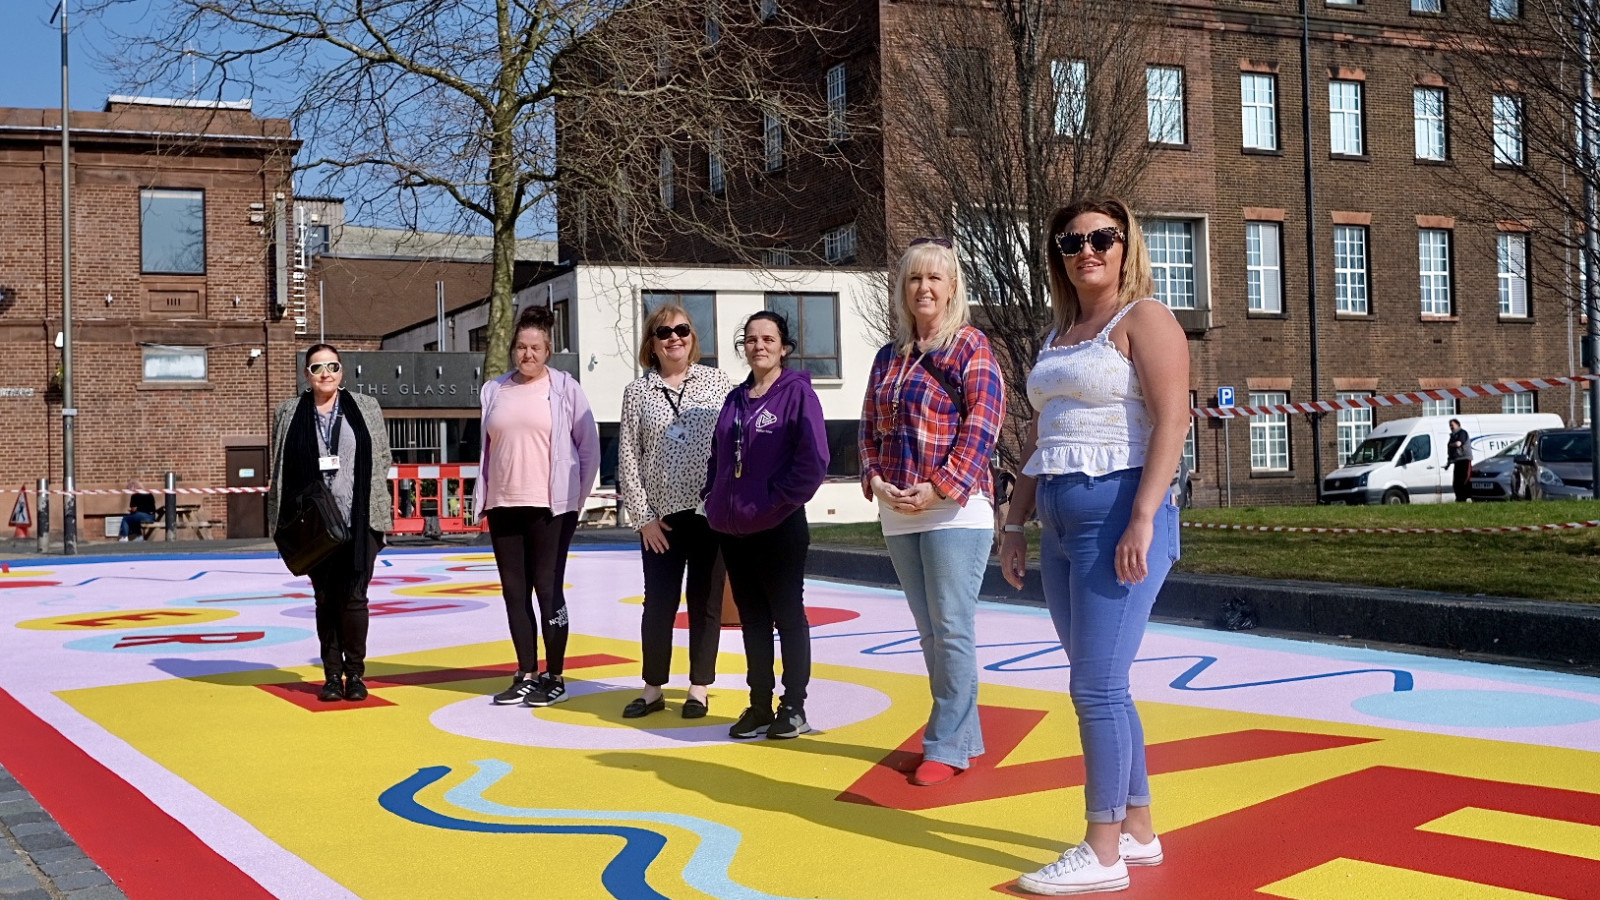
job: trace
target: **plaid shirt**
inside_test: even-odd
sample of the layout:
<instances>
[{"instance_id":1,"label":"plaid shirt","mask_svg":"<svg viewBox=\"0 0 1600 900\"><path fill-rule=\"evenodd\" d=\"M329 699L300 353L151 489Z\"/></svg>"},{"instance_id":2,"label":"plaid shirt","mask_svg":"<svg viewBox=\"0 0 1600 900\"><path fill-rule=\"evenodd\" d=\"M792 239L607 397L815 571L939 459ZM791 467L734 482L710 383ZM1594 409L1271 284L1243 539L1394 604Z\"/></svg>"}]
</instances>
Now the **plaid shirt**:
<instances>
[{"instance_id":1,"label":"plaid shirt","mask_svg":"<svg viewBox=\"0 0 1600 900\"><path fill-rule=\"evenodd\" d=\"M931 482L940 494L963 505L974 491L994 497L990 462L1005 415L1005 385L985 335L971 325L961 328L949 347L927 353L927 361L960 386L968 409L965 419L941 383L918 362L915 349L909 358L897 352L893 343L882 347L875 358L864 403L858 441L864 494L872 500L871 481L875 475L901 488L925 481Z\"/></svg>"}]
</instances>

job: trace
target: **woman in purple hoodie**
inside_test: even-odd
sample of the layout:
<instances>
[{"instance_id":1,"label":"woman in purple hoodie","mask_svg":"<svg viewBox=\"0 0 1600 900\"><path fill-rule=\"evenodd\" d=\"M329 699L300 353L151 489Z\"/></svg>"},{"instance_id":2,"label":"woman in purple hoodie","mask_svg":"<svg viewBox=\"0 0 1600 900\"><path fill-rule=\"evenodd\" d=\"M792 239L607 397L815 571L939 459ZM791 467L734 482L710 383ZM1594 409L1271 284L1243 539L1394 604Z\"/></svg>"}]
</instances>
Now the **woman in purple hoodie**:
<instances>
[{"instance_id":1,"label":"woman in purple hoodie","mask_svg":"<svg viewBox=\"0 0 1600 900\"><path fill-rule=\"evenodd\" d=\"M804 708L811 667L809 626L803 605L803 576L810 535L804 507L821 485L830 460L822 411L808 372L784 369L784 358L796 347L784 318L771 310L754 313L741 328L739 344L752 374L727 396L717 423L704 493L706 517L712 529L718 533L728 578L741 619L751 703L730 731L733 738L792 738L809 731ZM775 685L773 635L774 625L782 647L784 694L775 716L772 706Z\"/></svg>"}]
</instances>

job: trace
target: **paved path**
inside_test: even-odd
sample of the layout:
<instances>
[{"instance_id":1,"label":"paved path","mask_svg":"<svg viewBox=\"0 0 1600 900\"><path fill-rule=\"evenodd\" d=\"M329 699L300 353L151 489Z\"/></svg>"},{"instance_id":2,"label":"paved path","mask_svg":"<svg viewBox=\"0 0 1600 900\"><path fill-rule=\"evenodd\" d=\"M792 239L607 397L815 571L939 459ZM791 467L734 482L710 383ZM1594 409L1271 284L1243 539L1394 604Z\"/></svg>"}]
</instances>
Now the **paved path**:
<instances>
[{"instance_id":1,"label":"paved path","mask_svg":"<svg viewBox=\"0 0 1600 900\"><path fill-rule=\"evenodd\" d=\"M13 900L124 900L125 896L93 860L88 858L66 832L4 768L0 767L0 868L0 899Z\"/></svg>"}]
</instances>

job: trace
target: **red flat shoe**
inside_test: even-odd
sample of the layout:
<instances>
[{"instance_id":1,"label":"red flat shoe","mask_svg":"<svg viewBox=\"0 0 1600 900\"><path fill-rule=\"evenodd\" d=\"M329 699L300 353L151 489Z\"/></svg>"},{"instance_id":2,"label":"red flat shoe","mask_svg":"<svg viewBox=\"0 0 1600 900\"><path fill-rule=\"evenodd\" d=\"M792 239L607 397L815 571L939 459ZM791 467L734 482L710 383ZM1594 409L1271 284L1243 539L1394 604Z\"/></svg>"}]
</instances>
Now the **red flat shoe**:
<instances>
[{"instance_id":1,"label":"red flat shoe","mask_svg":"<svg viewBox=\"0 0 1600 900\"><path fill-rule=\"evenodd\" d=\"M916 769L910 780L912 784L922 786L930 786L940 784L948 781L964 770L943 763L925 759Z\"/></svg>"}]
</instances>

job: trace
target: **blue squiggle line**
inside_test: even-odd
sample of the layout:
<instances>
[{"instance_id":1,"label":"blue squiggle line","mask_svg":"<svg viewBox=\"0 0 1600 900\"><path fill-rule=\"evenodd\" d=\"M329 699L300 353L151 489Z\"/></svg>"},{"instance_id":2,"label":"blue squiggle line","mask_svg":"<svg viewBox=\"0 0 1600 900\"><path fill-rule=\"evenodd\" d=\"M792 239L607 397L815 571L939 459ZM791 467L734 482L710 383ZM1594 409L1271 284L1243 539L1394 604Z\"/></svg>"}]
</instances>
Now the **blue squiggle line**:
<instances>
[{"instance_id":1,"label":"blue squiggle line","mask_svg":"<svg viewBox=\"0 0 1600 900\"><path fill-rule=\"evenodd\" d=\"M512 767L502 760L477 760L478 773L445 794L446 802L472 812L508 818L596 819L610 821L636 821L679 828L696 835L700 841L682 872L683 880L691 887L704 894L724 900L788 900L733 882L728 873L742 839L740 831L723 824L694 816L658 812L534 809L507 806L486 799L483 795L491 786L512 771Z\"/></svg>"},{"instance_id":2,"label":"blue squiggle line","mask_svg":"<svg viewBox=\"0 0 1600 900\"><path fill-rule=\"evenodd\" d=\"M649 866L666 846L666 837L649 830L619 826L520 825L480 822L447 816L426 808L416 801L415 795L452 772L446 765L421 768L415 774L388 788L379 797L380 805L386 810L402 818L427 826L452 830L485 833L576 834L622 837L626 845L606 866L601 875L602 885L616 900L669 900L649 885L645 877Z\"/></svg>"},{"instance_id":3,"label":"blue squiggle line","mask_svg":"<svg viewBox=\"0 0 1600 900\"><path fill-rule=\"evenodd\" d=\"M116 575L91 577L74 585L81 586L103 580L118 580L149 581L167 583L179 583L197 580L207 575L245 575L270 577L285 574L284 572L223 570L200 570L192 575L181 578L167 578L148 576L126 576ZM380 556L375 563L379 567L391 567L393 562Z\"/></svg>"}]
</instances>

